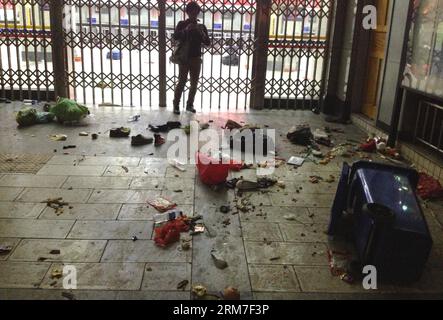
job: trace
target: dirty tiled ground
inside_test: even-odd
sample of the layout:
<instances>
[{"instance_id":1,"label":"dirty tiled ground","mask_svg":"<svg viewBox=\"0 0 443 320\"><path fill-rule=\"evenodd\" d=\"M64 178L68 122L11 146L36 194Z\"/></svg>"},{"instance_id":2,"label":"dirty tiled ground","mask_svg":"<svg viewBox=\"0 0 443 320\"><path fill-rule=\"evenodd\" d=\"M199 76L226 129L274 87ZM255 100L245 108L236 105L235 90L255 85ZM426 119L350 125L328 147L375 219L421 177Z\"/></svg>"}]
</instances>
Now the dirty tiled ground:
<instances>
[{"instance_id":1,"label":"dirty tiled ground","mask_svg":"<svg viewBox=\"0 0 443 320\"><path fill-rule=\"evenodd\" d=\"M323 182L316 185L308 183L309 175L338 177L342 159L336 159L326 166L309 163L298 169L282 166L273 174L285 183L286 189L274 187L264 192L236 194L231 190L212 190L200 182L193 167L188 165L186 172L177 171L165 161L168 144L156 149L152 146L132 148L128 139L109 140L107 130L112 127L129 125L135 133L147 133L148 123L160 124L168 120L180 119L184 124L193 118L203 121L213 120L211 127L220 128L228 118L247 123L261 123L277 129L277 148L279 155L286 158L303 150L288 143L284 134L292 125L308 122L314 128L325 127L322 118L309 112L282 111L239 113L220 113L173 116L168 111L115 108L92 108L93 115L80 126L41 125L18 130L13 119L13 112L17 105L0 105L0 154L48 154L52 157L35 175L27 174L0 173L0 244L14 247L9 254L0 256L0 299L64 299L61 280L51 279L52 271L64 264L77 266L79 289L73 292L76 299L191 299L189 284L184 291L176 289L181 280L206 286L209 292L217 294L226 286L238 287L244 299L263 299L418 298L440 296L443 292L443 213L441 203L428 203L425 209L435 245L423 279L410 287L382 286L375 292L366 292L358 285L349 285L330 275L326 251L332 245L325 234L336 184ZM146 200L161 195L170 197L189 215L201 214L209 232L192 237L192 250L182 252L179 243L162 250L153 243L153 209L146 206ZM234 205L233 201L247 197L256 206L247 213L224 214L219 211L220 205ZM71 205L58 215L40 201L60 196ZM359 140L365 136L355 126L342 126L346 134L335 134L336 141ZM219 250L229 265L222 271L215 267L210 254L212 248ZM47 136L60 133L68 134L68 142L53 142ZM102 132L98 140L78 136L79 131ZM239 175L254 179L257 171L251 169L231 174L232 178ZM128 124L125 119L134 114L141 114L140 122ZM78 145L65 156L61 147L66 144ZM291 221L284 219L288 215L293 215ZM56 249L60 254L49 254Z\"/></svg>"}]
</instances>

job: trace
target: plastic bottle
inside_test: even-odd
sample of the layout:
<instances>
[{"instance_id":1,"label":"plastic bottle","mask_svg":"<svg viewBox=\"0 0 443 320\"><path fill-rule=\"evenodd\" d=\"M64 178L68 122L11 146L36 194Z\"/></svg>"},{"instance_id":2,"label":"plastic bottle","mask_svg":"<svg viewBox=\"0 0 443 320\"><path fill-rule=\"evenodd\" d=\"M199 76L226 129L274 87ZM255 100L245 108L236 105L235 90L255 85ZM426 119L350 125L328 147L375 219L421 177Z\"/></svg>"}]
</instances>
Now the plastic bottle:
<instances>
[{"instance_id":1,"label":"plastic bottle","mask_svg":"<svg viewBox=\"0 0 443 320\"><path fill-rule=\"evenodd\" d=\"M183 216L183 212L178 210L174 210L163 213L157 214L154 215L154 223L157 224L161 224L170 221L172 221L182 216Z\"/></svg>"}]
</instances>

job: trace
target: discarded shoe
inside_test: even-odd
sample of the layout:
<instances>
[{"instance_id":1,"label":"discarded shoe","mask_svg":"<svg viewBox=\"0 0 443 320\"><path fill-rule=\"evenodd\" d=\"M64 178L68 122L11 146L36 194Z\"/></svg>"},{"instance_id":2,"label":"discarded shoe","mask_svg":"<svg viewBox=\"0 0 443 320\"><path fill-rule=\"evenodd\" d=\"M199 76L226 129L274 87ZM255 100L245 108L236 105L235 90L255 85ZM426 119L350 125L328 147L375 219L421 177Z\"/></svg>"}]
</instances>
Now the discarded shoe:
<instances>
[{"instance_id":1,"label":"discarded shoe","mask_svg":"<svg viewBox=\"0 0 443 320\"><path fill-rule=\"evenodd\" d=\"M170 121L165 124L157 126L149 125L150 132L151 131L155 133L165 133L170 131L171 130L181 128L181 123L177 121Z\"/></svg>"},{"instance_id":2,"label":"discarded shoe","mask_svg":"<svg viewBox=\"0 0 443 320\"><path fill-rule=\"evenodd\" d=\"M115 128L110 130L110 136L111 138L115 138L128 137L130 134L131 133L131 129L129 128L121 127L119 128Z\"/></svg>"},{"instance_id":3,"label":"discarded shoe","mask_svg":"<svg viewBox=\"0 0 443 320\"><path fill-rule=\"evenodd\" d=\"M156 147L161 145L165 143L165 139L159 134L154 134L154 144Z\"/></svg>"},{"instance_id":4,"label":"discarded shoe","mask_svg":"<svg viewBox=\"0 0 443 320\"><path fill-rule=\"evenodd\" d=\"M150 137L146 137L140 134L131 137L131 145L134 146L140 146L144 145L151 144L153 143L154 139Z\"/></svg>"},{"instance_id":5,"label":"discarded shoe","mask_svg":"<svg viewBox=\"0 0 443 320\"><path fill-rule=\"evenodd\" d=\"M245 180L239 180L236 185L236 188L239 190L244 190L242 191L251 190L255 190L261 187L260 186L257 182L256 182Z\"/></svg>"}]
</instances>

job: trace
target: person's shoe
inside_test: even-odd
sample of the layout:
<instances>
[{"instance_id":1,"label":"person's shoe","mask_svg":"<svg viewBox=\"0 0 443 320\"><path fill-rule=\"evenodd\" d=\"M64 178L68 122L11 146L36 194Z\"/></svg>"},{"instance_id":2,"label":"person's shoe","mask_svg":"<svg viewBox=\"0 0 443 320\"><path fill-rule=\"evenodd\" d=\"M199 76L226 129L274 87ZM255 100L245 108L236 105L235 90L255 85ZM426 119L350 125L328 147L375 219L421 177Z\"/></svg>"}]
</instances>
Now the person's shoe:
<instances>
[{"instance_id":1,"label":"person's shoe","mask_svg":"<svg viewBox=\"0 0 443 320\"><path fill-rule=\"evenodd\" d=\"M174 107L173 112L174 114L179 115L180 115L180 111L179 107Z\"/></svg>"},{"instance_id":2,"label":"person's shoe","mask_svg":"<svg viewBox=\"0 0 443 320\"><path fill-rule=\"evenodd\" d=\"M191 105L186 107L186 111L193 113L197 113L196 112L195 108Z\"/></svg>"},{"instance_id":3,"label":"person's shoe","mask_svg":"<svg viewBox=\"0 0 443 320\"><path fill-rule=\"evenodd\" d=\"M131 145L134 146L140 146L144 145L151 144L153 143L154 139L149 137L149 138L144 136L140 134L131 137Z\"/></svg>"},{"instance_id":4,"label":"person's shoe","mask_svg":"<svg viewBox=\"0 0 443 320\"><path fill-rule=\"evenodd\" d=\"M168 125L166 124L157 126L149 125L150 132L151 131L155 133L159 133L162 132L164 133L169 131Z\"/></svg>"},{"instance_id":5,"label":"person's shoe","mask_svg":"<svg viewBox=\"0 0 443 320\"><path fill-rule=\"evenodd\" d=\"M161 145L165 143L165 139L159 134L154 134L154 144L156 147Z\"/></svg>"},{"instance_id":6,"label":"person's shoe","mask_svg":"<svg viewBox=\"0 0 443 320\"><path fill-rule=\"evenodd\" d=\"M127 137L130 135L131 131L131 129L129 128L121 127L119 128L114 128L110 130L110 137L112 138L116 138Z\"/></svg>"}]
</instances>

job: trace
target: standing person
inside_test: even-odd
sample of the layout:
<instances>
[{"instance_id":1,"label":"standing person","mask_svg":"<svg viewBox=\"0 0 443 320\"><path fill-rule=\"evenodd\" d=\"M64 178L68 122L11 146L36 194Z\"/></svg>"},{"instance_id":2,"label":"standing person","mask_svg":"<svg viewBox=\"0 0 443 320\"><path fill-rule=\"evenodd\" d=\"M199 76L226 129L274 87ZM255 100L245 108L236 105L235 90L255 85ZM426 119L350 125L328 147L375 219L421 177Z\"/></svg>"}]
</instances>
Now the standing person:
<instances>
[{"instance_id":1,"label":"standing person","mask_svg":"<svg viewBox=\"0 0 443 320\"><path fill-rule=\"evenodd\" d=\"M179 73L178 82L176 85L173 104L175 114L180 114L180 110L179 106L181 97L188 78L188 73L190 76L190 88L187 101L186 110L195 114L194 100L197 89L198 82L200 74L202 59L202 44L209 45L210 41L207 29L203 24L199 24L197 17L201 11L201 7L197 3L192 1L187 4L185 11L188 16L188 20L180 21L177 25L172 38L177 41L189 41L190 46L189 47L187 63L179 65Z\"/></svg>"}]
</instances>

